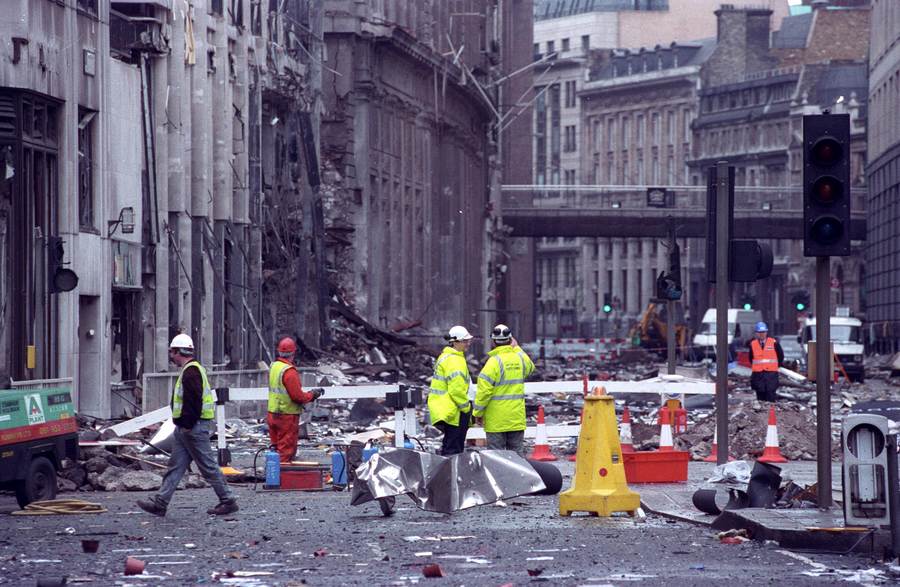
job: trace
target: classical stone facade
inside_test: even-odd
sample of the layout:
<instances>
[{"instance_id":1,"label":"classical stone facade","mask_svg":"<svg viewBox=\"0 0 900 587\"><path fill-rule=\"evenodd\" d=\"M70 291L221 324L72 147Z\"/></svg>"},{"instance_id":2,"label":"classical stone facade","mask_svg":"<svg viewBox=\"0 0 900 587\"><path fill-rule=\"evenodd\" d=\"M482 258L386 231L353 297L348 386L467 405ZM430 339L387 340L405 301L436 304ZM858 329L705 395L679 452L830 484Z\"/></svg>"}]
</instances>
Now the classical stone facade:
<instances>
[{"instance_id":1,"label":"classical stone facade","mask_svg":"<svg viewBox=\"0 0 900 587\"><path fill-rule=\"evenodd\" d=\"M871 39L869 63L868 162L865 171L868 184L868 238L866 256L867 316L870 326L870 341L874 350L885 354L900 351L900 240L898 232L900 225L900 118L896 114L900 109L900 4L887 0L873 0L871 15Z\"/></svg>"}]
</instances>

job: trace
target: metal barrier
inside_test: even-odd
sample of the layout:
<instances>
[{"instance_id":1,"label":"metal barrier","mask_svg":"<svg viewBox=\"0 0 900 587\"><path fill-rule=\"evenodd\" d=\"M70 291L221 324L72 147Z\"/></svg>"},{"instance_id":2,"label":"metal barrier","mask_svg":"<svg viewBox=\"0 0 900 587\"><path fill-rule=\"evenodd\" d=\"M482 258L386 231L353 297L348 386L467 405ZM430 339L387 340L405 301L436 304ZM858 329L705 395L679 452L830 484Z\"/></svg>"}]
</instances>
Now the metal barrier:
<instances>
[{"instance_id":1,"label":"metal barrier","mask_svg":"<svg viewBox=\"0 0 900 587\"><path fill-rule=\"evenodd\" d=\"M11 389L43 389L66 388L72 389L73 379L71 376L66 378L61 378L37 380L13 381L11 383Z\"/></svg>"}]
</instances>

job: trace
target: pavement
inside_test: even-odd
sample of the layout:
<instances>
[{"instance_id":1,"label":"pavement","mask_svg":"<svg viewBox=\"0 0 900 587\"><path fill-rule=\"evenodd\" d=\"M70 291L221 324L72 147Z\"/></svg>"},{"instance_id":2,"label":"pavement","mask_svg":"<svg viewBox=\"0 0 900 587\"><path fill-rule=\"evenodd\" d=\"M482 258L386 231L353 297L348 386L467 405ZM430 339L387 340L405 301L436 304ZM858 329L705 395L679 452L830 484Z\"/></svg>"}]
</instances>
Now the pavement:
<instances>
[{"instance_id":1,"label":"pavement","mask_svg":"<svg viewBox=\"0 0 900 587\"><path fill-rule=\"evenodd\" d=\"M834 505L830 510L816 507L768 508L747 508L726 510L717 515L705 513L693 505L694 494L700 489L716 488L716 484L707 483L715 473L716 463L688 461L688 481L675 483L629 483L629 489L640 494L642 508L647 512L708 527L720 531L744 529L751 540L763 542L772 541L786 549L841 553L853 552L873 554L880 557L892 548L890 528L846 526L844 519L841 463L832 463L832 494ZM818 464L812 460L777 464L783 481L789 479L803 489L817 484ZM720 510L728 503L728 490L719 485L715 501ZM567 466L558 462L565 475Z\"/></svg>"}]
</instances>

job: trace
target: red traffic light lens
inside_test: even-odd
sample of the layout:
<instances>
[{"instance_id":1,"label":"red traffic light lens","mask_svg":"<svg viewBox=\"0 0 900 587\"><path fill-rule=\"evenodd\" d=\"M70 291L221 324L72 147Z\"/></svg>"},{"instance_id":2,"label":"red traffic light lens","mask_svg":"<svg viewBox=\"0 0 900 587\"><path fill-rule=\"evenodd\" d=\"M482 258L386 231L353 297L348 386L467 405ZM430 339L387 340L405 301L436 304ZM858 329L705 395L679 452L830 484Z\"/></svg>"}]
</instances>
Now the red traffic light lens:
<instances>
[{"instance_id":1,"label":"red traffic light lens","mask_svg":"<svg viewBox=\"0 0 900 587\"><path fill-rule=\"evenodd\" d=\"M844 235L844 226L837 218L830 216L826 216L816 219L810 230L810 238L818 243L826 245L830 245L838 241Z\"/></svg>"},{"instance_id":2,"label":"red traffic light lens","mask_svg":"<svg viewBox=\"0 0 900 587\"><path fill-rule=\"evenodd\" d=\"M811 195L818 201L823 204L830 204L843 196L843 184L837 178L830 176L821 176L815 180L811 188Z\"/></svg>"},{"instance_id":3,"label":"red traffic light lens","mask_svg":"<svg viewBox=\"0 0 900 587\"><path fill-rule=\"evenodd\" d=\"M815 142L811 150L811 156L819 165L831 165L842 159L843 155L843 150L841 145L837 140L830 138L824 138Z\"/></svg>"}]
</instances>

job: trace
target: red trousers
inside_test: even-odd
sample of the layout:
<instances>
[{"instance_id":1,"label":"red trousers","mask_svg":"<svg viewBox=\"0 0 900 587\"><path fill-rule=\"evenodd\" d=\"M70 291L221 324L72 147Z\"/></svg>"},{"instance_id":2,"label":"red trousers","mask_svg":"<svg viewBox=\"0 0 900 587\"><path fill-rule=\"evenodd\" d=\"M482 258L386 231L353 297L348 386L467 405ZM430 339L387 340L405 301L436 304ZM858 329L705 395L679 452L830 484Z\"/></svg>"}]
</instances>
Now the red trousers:
<instances>
[{"instance_id":1,"label":"red trousers","mask_svg":"<svg viewBox=\"0 0 900 587\"><path fill-rule=\"evenodd\" d=\"M280 455L280 464L289 464L292 460L296 452L299 430L299 424L300 414L278 414L267 411L267 423L269 427L270 441Z\"/></svg>"}]
</instances>

